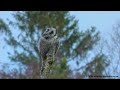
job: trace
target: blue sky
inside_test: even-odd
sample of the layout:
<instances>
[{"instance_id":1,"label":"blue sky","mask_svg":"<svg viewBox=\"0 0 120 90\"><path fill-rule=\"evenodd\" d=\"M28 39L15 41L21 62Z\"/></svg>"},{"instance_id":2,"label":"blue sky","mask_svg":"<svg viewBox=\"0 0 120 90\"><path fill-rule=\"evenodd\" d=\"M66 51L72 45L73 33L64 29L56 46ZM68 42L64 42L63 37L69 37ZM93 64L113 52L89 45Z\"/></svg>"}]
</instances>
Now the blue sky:
<instances>
[{"instance_id":1,"label":"blue sky","mask_svg":"<svg viewBox=\"0 0 120 90\"><path fill-rule=\"evenodd\" d=\"M85 29L92 27L90 26L94 26L98 28L96 29L101 32L102 36L106 37L107 39L107 33L112 31L112 28L114 24L120 20L120 11L78 11L76 12L71 12L72 14L76 16L76 17L79 21L79 26L80 30L87 30Z\"/></svg>"},{"instance_id":2,"label":"blue sky","mask_svg":"<svg viewBox=\"0 0 120 90\"><path fill-rule=\"evenodd\" d=\"M98 29L97 30L101 32L102 36L103 37L107 39L108 37L108 32L110 33L112 30L113 25L120 20L120 11L72 11L70 12L72 16L73 14L76 18L77 19L79 20L79 26L80 30L84 30L88 29L92 26L94 26ZM0 51L3 53L0 53L0 58L0 62L9 62L8 57L7 59L7 54L6 52L11 49L9 48L3 48L5 49L1 48L6 45L5 44L1 37L0 38L1 41L0 46ZM7 22L6 18L8 18L12 20L13 20L12 15L11 17L11 12L9 11L0 11L0 18L4 19ZM1 60L2 57L3 60ZM16 33L18 32L13 32ZM73 66L74 68L74 63Z\"/></svg>"},{"instance_id":3,"label":"blue sky","mask_svg":"<svg viewBox=\"0 0 120 90\"><path fill-rule=\"evenodd\" d=\"M1 36L0 36L0 41L2 42L0 43L0 50L2 53L0 53L0 62L7 62L9 60L7 59L7 53L6 53L7 50L9 50L5 48L3 49L4 46L6 46L3 39L2 36L5 36L1 34ZM7 11L5 12L5 11L0 11L0 18L2 18L4 20L7 21L7 18L12 18L12 16L11 16L11 12ZM3 59L2 61L1 59ZM7 60L6 59L7 59ZM3 61L4 60L4 61Z\"/></svg>"}]
</instances>

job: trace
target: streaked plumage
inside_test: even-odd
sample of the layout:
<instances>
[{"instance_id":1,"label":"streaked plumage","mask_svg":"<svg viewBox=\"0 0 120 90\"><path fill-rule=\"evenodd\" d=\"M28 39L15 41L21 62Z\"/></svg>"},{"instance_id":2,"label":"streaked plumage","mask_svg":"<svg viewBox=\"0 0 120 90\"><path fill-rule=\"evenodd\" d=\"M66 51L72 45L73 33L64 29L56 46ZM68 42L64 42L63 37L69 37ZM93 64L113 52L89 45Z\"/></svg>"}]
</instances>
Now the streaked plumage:
<instances>
[{"instance_id":1,"label":"streaked plumage","mask_svg":"<svg viewBox=\"0 0 120 90\"><path fill-rule=\"evenodd\" d=\"M39 45L39 51L42 59L42 63L41 72L44 70L45 65L47 61L47 58L50 57L55 57L56 54L59 47L59 42L56 29L54 28L48 28L45 30L46 31L42 33L42 37L40 38Z\"/></svg>"}]
</instances>

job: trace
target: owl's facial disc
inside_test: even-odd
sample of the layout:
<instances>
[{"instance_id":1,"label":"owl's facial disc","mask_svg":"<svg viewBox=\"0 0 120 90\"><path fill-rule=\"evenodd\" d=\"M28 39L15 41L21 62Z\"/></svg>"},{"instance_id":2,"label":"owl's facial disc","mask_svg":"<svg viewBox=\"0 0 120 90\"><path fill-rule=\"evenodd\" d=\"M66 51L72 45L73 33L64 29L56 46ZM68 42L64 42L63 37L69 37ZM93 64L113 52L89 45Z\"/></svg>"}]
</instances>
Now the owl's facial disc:
<instances>
[{"instance_id":1,"label":"owl's facial disc","mask_svg":"<svg viewBox=\"0 0 120 90\"><path fill-rule=\"evenodd\" d=\"M55 28L47 28L43 34L43 37L47 40L54 38L56 35L57 37L56 30Z\"/></svg>"}]
</instances>

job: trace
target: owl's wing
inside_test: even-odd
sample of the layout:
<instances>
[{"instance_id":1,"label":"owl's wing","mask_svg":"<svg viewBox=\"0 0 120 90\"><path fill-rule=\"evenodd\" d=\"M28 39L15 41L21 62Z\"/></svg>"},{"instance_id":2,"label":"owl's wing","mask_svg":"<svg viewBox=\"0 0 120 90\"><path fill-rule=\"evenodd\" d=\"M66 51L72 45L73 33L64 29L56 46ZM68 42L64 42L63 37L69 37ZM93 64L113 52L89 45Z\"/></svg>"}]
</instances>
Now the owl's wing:
<instances>
[{"instance_id":1,"label":"owl's wing","mask_svg":"<svg viewBox=\"0 0 120 90\"><path fill-rule=\"evenodd\" d=\"M56 54L60 46L60 42L58 41L56 41L54 47L55 51L54 54Z\"/></svg>"}]
</instances>

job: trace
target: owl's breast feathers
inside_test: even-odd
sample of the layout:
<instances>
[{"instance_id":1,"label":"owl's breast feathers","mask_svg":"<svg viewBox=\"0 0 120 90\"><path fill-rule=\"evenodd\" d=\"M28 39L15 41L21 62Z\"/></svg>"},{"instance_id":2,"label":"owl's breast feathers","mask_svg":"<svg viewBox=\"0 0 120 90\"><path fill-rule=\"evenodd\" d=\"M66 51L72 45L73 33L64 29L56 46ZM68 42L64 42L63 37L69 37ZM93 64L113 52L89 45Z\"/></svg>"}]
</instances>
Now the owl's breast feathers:
<instances>
[{"instance_id":1,"label":"owl's breast feathers","mask_svg":"<svg viewBox=\"0 0 120 90\"><path fill-rule=\"evenodd\" d=\"M46 56L48 52L52 52L51 51L55 54L56 54L59 47L59 41L56 39L51 42L47 42L46 40L42 39L41 38L40 45L40 51L43 58L44 59L46 59L47 56Z\"/></svg>"}]
</instances>

